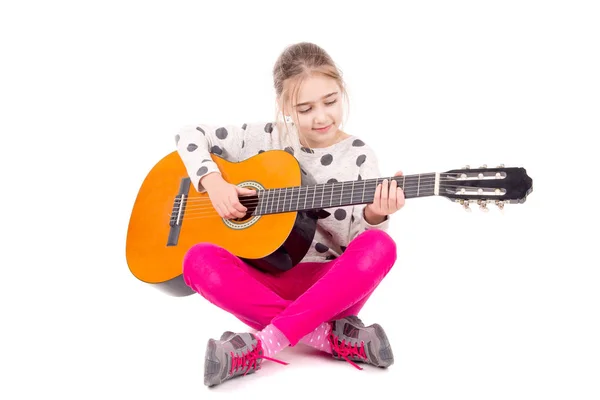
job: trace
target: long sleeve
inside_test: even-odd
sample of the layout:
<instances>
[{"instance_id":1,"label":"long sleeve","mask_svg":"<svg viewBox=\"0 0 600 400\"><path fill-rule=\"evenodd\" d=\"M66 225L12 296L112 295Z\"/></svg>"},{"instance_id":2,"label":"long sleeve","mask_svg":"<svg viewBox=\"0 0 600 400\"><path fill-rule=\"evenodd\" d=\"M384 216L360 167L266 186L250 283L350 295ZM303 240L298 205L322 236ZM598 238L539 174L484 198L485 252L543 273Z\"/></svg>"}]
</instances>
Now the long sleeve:
<instances>
[{"instance_id":1,"label":"long sleeve","mask_svg":"<svg viewBox=\"0 0 600 400\"><path fill-rule=\"evenodd\" d=\"M356 205L353 207L350 231L350 241L354 239L358 234L370 229L378 229L386 231L389 227L390 216L386 216L384 221L375 225L370 224L365 220L364 211L366 204L361 205ZM364 158L361 159L362 163L359 168L359 175L358 179L368 179L381 178L377 157L370 147L364 146ZM357 162L361 162L358 159Z\"/></svg>"},{"instance_id":2,"label":"long sleeve","mask_svg":"<svg viewBox=\"0 0 600 400\"><path fill-rule=\"evenodd\" d=\"M206 175L213 172L221 173L218 168L216 163L211 159L211 153L233 162L239 161L241 150L244 144L244 140L246 132L246 126L240 127L231 125L219 126L200 124L201 125L186 126L179 130L175 137L176 149L185 167L194 187L199 192L205 192L205 188L200 183L200 179Z\"/></svg>"}]
</instances>

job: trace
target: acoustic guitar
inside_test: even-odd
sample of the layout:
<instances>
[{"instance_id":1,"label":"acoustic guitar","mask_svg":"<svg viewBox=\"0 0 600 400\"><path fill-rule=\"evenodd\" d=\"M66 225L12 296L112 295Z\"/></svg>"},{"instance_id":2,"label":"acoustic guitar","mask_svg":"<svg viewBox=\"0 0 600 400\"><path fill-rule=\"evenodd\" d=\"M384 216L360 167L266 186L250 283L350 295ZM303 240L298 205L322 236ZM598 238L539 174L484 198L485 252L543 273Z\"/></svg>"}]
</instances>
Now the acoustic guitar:
<instances>
[{"instance_id":1,"label":"acoustic guitar","mask_svg":"<svg viewBox=\"0 0 600 400\"><path fill-rule=\"evenodd\" d=\"M126 243L126 258L131 273L145 283L162 283L181 276L183 258L190 247L199 242L210 242L223 247L255 267L268 272L287 271L300 262L312 243L318 219L328 216L328 208L372 203L376 186L385 179L394 179L404 191L406 199L434 196L442 196L458 203L468 209L470 204L477 203L485 210L490 202L501 208L506 204L521 204L532 191L532 180L523 168L463 168L440 173L430 173L320 184L315 184L291 154L282 150L271 150L259 154L241 162L230 162L214 154L210 154L227 182L255 190L256 194L240 197L240 201L248 210L244 218L230 219L221 218L213 207L207 193L200 193L192 186L183 163L176 151L167 155L152 168L141 185L129 221Z\"/></svg>"}]
</instances>

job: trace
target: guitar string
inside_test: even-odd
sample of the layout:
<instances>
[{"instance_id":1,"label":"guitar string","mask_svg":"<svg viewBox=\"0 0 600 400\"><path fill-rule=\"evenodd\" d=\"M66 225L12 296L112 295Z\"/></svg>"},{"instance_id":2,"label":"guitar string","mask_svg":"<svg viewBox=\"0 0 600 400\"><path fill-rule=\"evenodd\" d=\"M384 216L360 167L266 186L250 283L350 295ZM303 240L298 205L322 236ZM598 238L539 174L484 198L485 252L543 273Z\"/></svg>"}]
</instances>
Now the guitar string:
<instances>
[{"instance_id":1,"label":"guitar string","mask_svg":"<svg viewBox=\"0 0 600 400\"><path fill-rule=\"evenodd\" d=\"M271 207L279 202L287 204L308 204L310 201L315 203L320 202L321 204L358 199L363 197L361 193L347 193L339 196L343 191L334 192L322 191L299 192L291 192L287 193L281 192L282 195L275 194L271 196L262 195L262 196L251 195L239 196L240 202L245 206L254 206L261 202L266 203L266 207ZM212 207L212 202L210 200L199 205L198 202L186 202L186 210L200 210ZM407 193L414 194L422 192L430 191L434 188L434 184L421 185L419 189L410 189L404 192L406 196ZM177 201L176 206L180 206L180 201Z\"/></svg>"},{"instance_id":2,"label":"guitar string","mask_svg":"<svg viewBox=\"0 0 600 400\"><path fill-rule=\"evenodd\" d=\"M262 200L255 198L248 201L242 201L241 205L248 209L253 207L262 214L265 210L268 213L280 210L294 211L295 208L301 209L312 208L323 208L344 207L352 204L343 205L347 202L353 203L354 196L344 196L344 198L335 201L327 200L321 201L317 198L306 201L304 203L297 201L294 206L294 199L277 202L263 202L260 206L256 207ZM214 210L214 206L210 204L206 206L185 207L185 215L195 215L210 210ZM365 197L360 196L361 201L357 204L362 204L371 203L374 199L373 194ZM418 197L416 191L405 192L405 197ZM431 196L436 195L430 191L432 188L431 186L426 194L427 187L422 192L424 196ZM488 196L488 200L503 200L501 199ZM176 210L172 215L176 216ZM360 198L356 196L356 201ZM340 204L335 203L340 200ZM309 205L311 207L303 207Z\"/></svg>"},{"instance_id":3,"label":"guitar string","mask_svg":"<svg viewBox=\"0 0 600 400\"><path fill-rule=\"evenodd\" d=\"M349 183L344 183L343 188L341 183L323 184L308 186L297 186L286 188L263 189L259 190L263 197L268 195L268 193L273 193L273 196L281 197L282 192L286 197L288 191L291 191L293 195L305 195L311 190L311 195L316 191L320 191L323 195L323 191L327 190L327 195L332 196L331 188L333 188L333 196L348 190L353 186ZM187 204L194 203L211 203L210 197L206 196L201 197L191 196L186 198ZM435 184L435 178L431 177L425 177L420 180L419 188L423 187L427 184ZM368 183L364 185L364 190L373 190L382 182L367 181ZM439 180L440 187L447 182L456 182L456 180L453 179L449 180ZM356 186L356 183L352 190L359 190L363 189L363 186ZM240 195L241 198L246 197L252 197L258 195ZM451 186L459 186L457 183ZM406 182L402 184L406 187Z\"/></svg>"},{"instance_id":4,"label":"guitar string","mask_svg":"<svg viewBox=\"0 0 600 400\"><path fill-rule=\"evenodd\" d=\"M215 207L210 206L203 210L199 210L197 209L189 213L187 207L184 213L184 219L187 220L210 217L215 217L221 218L218 213L214 208ZM296 210L291 210L285 211L285 207L282 207L281 211L278 209L274 210L267 207L265 207L267 213L262 213L259 215L266 215L282 213L294 212ZM338 206L334 205L330 205L332 206L324 207L312 206L308 209L315 208L328 208L343 207L342 205ZM176 214L173 215L167 214L167 218L175 220L178 218ZM366 200L363 204L371 203L375 199L370 197L365 199ZM416 194L416 191L410 191L412 192L407 192L409 196ZM254 216L252 213L250 216Z\"/></svg>"},{"instance_id":5,"label":"guitar string","mask_svg":"<svg viewBox=\"0 0 600 400\"><path fill-rule=\"evenodd\" d=\"M221 218L218 213L214 208L210 207L208 209L200 211L196 210L193 212L188 213L187 208L184 213L184 220L189 220L210 217L216 217ZM294 210L288 211L284 211L286 207L283 207L281 211L279 210L267 210L270 212L259 215L268 215L284 213L295 212ZM370 198L365 198L365 202L369 203L374 200ZM176 214L172 216L168 215L169 219L173 219L176 220ZM341 206L332 205L331 207L325 207L330 208L341 207ZM323 208L315 205L314 207L309 207L309 209L314 208ZM256 215L250 214L251 218Z\"/></svg>"},{"instance_id":6,"label":"guitar string","mask_svg":"<svg viewBox=\"0 0 600 400\"><path fill-rule=\"evenodd\" d=\"M194 214L193 216L189 216L186 214L183 219L186 221L191 220L209 218L216 218L223 219L215 210L211 212L206 212L198 214ZM254 215L256 214L249 214L248 219L255 217L266 216L270 215L283 214L291 212L296 212L294 211L281 211L277 212L273 212L262 214ZM170 222L171 218L175 220L177 219L168 215L166 215ZM328 207L324 209L331 208L335 208L333 207ZM233 220L237 218L231 218Z\"/></svg>"},{"instance_id":7,"label":"guitar string","mask_svg":"<svg viewBox=\"0 0 600 400\"><path fill-rule=\"evenodd\" d=\"M312 191L301 192L303 189L297 191L293 190L288 193L284 191L279 192L279 195L274 193L272 196L264 195L260 196L254 195L239 195L240 202L245 206L250 207L256 205L262 201L266 204L265 208L273 208L273 204L280 202L291 205L295 200L297 205L300 204L301 198L305 197L305 204L309 201L317 201L321 197L321 204L325 204L325 199L328 198L327 202L331 203L336 195L335 200L340 200L338 194L342 194L342 190L338 191ZM209 198L197 199L203 201L191 201L196 199L192 198L186 198L186 212L189 210L200 210L209 208L213 208L212 202ZM433 182L427 183L427 182L416 188L410 188L404 191L405 194L417 194L421 191L424 193L435 186ZM341 196L346 200L362 197L360 193L349 192ZM458 188L458 185L453 185L441 184L440 189L445 190L451 188ZM176 205L180 205L180 201L176 201ZM313 199L309 199L312 193ZM360 192L360 186L357 190ZM373 190L372 186L369 190ZM283 199L281 195L283 192Z\"/></svg>"},{"instance_id":8,"label":"guitar string","mask_svg":"<svg viewBox=\"0 0 600 400\"><path fill-rule=\"evenodd\" d=\"M267 207L271 207L271 204L275 204L279 201L292 204L294 201L298 205L303 197L305 199L305 203L319 200L331 202L334 200L339 201L341 196L344 200L362 197L360 193L351 192L338 196L343 193L343 190L335 191L317 191L288 191L290 192L281 191L279 195L275 193L271 196L263 194L262 196L252 195L242 195L238 197L244 206L252 206L256 205L262 201L267 202ZM192 197L186 200L186 210L199 210L208 208L212 208L212 202L209 198L204 200L201 204L191 201ZM410 188L404 193L415 193L424 192L433 189L435 183L425 183L416 188ZM357 190L360 192L362 190L360 186ZM179 205L181 201L177 201L176 204ZM312 195L315 199L309 199ZM375 186L368 189L373 190ZM365 190L368 188L365 185Z\"/></svg>"},{"instance_id":9,"label":"guitar string","mask_svg":"<svg viewBox=\"0 0 600 400\"><path fill-rule=\"evenodd\" d=\"M333 189L334 195L338 193L353 191L372 190L382 183L380 181L377 185L375 182L370 182L364 185L357 183L353 185L350 183L344 185L336 184L335 185L329 184L305 186L293 186L286 188L261 189L257 191L262 194L263 198L268 193L272 193L277 196L280 194L290 193L292 192L298 194L302 192L307 193L310 191L311 195L315 190L320 193L326 190L328 194L331 194ZM426 184L434 185L435 181L431 179L422 179L419 186L422 187ZM189 197L188 200L195 199L202 200L206 200L206 198L193 197ZM253 195L244 195L248 197ZM399 185L398 188L403 189ZM249 189L256 191L256 189ZM410 186L408 189L412 189Z\"/></svg>"}]
</instances>

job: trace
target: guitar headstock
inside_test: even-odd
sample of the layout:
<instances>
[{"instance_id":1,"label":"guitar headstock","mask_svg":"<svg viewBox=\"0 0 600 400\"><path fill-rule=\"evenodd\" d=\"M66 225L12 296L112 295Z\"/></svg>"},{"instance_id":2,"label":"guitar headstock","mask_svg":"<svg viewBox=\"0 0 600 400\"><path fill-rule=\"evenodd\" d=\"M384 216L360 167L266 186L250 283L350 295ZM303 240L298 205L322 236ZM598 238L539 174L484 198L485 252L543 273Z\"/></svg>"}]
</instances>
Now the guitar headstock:
<instances>
[{"instance_id":1,"label":"guitar headstock","mask_svg":"<svg viewBox=\"0 0 600 400\"><path fill-rule=\"evenodd\" d=\"M461 169L451 170L440 174L439 181L439 195L461 204L468 210L471 203L477 203L483 211L487 211L487 205L491 203L495 204L501 209L507 204L521 204L525 202L527 197L532 191L532 180L527 174L525 168L515 167L506 168L502 165L491 169L484 165L473 170L468 166Z\"/></svg>"}]
</instances>

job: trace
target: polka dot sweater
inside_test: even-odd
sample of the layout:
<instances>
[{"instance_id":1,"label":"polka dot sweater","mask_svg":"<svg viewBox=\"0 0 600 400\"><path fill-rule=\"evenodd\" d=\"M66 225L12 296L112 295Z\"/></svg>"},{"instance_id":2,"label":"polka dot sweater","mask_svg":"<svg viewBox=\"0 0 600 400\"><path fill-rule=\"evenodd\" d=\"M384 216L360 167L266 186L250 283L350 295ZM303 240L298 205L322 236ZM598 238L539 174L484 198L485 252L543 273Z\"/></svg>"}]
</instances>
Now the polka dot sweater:
<instances>
[{"instance_id":1,"label":"polka dot sweater","mask_svg":"<svg viewBox=\"0 0 600 400\"><path fill-rule=\"evenodd\" d=\"M331 146L324 148L309 148L293 146L280 133L279 124L263 122L235 126L231 125L217 126L202 124L183 127L175 136L176 147L194 187L199 192L204 192L205 188L201 186L200 179L207 174L219 171L217 165L211 160L210 153L215 154L232 162L239 162L268 150L285 150L295 156L301 167L302 173L309 175L317 184L376 178L380 178L377 159L372 149L362 140L355 136L351 136ZM388 230L389 216L381 224L371 225L364 218L363 212L365 204L327 209L330 215L320 219L312 245L302 262L323 262L335 259L343 253L350 242L359 234L368 229L377 229Z\"/></svg>"}]
</instances>

